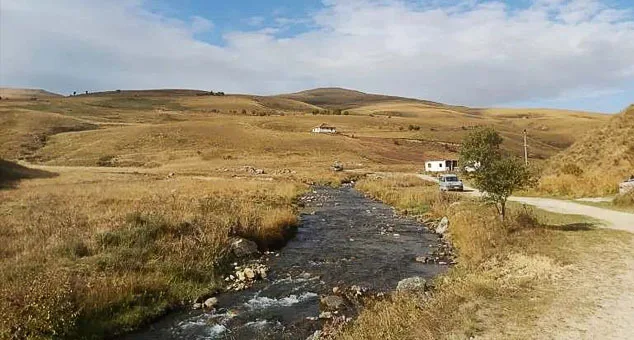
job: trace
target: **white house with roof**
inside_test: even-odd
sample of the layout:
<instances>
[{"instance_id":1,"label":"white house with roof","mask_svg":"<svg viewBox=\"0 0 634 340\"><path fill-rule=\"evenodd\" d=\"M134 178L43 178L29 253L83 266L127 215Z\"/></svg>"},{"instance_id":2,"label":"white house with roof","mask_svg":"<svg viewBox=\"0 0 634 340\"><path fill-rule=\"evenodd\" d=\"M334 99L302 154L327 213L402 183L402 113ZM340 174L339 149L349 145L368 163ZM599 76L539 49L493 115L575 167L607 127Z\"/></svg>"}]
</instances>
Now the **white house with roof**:
<instances>
[{"instance_id":1,"label":"white house with roof","mask_svg":"<svg viewBox=\"0 0 634 340\"><path fill-rule=\"evenodd\" d=\"M315 133L336 133L336 129L334 126L330 126L325 123L322 123L322 124L312 129L312 132Z\"/></svg>"},{"instance_id":2,"label":"white house with roof","mask_svg":"<svg viewBox=\"0 0 634 340\"><path fill-rule=\"evenodd\" d=\"M425 172L442 172L458 170L458 160L430 160L425 162Z\"/></svg>"}]
</instances>

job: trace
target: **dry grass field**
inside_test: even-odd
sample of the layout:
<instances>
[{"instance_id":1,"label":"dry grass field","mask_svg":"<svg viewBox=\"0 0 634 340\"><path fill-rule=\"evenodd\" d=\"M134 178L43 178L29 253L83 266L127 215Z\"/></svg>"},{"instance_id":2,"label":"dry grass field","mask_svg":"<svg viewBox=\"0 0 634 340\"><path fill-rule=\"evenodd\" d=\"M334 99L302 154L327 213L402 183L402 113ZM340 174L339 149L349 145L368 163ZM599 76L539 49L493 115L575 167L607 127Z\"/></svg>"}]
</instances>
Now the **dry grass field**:
<instances>
[{"instance_id":1,"label":"dry grass field","mask_svg":"<svg viewBox=\"0 0 634 340\"><path fill-rule=\"evenodd\" d=\"M329 166L337 159L349 170L414 172L422 169L425 159L455 157L460 138L474 126L493 125L508 139L507 149L519 153L523 128L531 130L531 157L542 160L564 149L592 127L607 120L606 115L546 110L472 109L404 98L370 95L336 88L283 96L215 95L193 90L117 91L67 97L46 96L11 98L0 99L0 215L0 338L100 337L131 330L154 317L216 289L226 261L228 237L236 234L257 241L262 249L280 243L297 221L293 200L314 182L337 184L345 175L331 173ZM399 184L364 182L360 187L413 214L441 208L450 201L431 193L435 188L419 189L420 183L412 179ZM311 128L322 123L334 124L340 133L334 135L311 134ZM347 111L341 115L331 114L338 109ZM481 245L474 242L473 253Z\"/></svg>"},{"instance_id":2,"label":"dry grass field","mask_svg":"<svg viewBox=\"0 0 634 340\"><path fill-rule=\"evenodd\" d=\"M589 197L613 194L618 192L618 183L634 174L634 105L631 105L619 114L611 118L608 124L596 128L586 134L569 148L548 161L538 189L542 193L561 196L578 197Z\"/></svg>"},{"instance_id":3,"label":"dry grass field","mask_svg":"<svg viewBox=\"0 0 634 340\"><path fill-rule=\"evenodd\" d=\"M185 304L218 288L223 266L230 257L227 253L228 238L233 234L257 241L263 250L281 243L297 221L292 201L305 187L295 182L185 176L169 178L156 174L125 170L111 171L104 169L52 167L56 176L42 176L22 181L15 188L0 191L0 241L3 246L0 252L0 338L92 338L130 330L173 307Z\"/></svg>"},{"instance_id":4,"label":"dry grass field","mask_svg":"<svg viewBox=\"0 0 634 340\"><path fill-rule=\"evenodd\" d=\"M61 95L40 89L34 89L12 88L0 88L0 98L7 100L31 100L36 99L49 98L60 97Z\"/></svg>"}]
</instances>

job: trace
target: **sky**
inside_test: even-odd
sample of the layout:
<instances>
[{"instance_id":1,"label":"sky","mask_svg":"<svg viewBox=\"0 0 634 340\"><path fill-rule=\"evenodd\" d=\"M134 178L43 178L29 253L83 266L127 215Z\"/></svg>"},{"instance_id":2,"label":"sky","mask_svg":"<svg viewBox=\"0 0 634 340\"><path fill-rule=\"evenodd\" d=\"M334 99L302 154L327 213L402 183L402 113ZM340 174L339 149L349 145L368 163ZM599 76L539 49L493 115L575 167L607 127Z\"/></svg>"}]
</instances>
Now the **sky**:
<instances>
[{"instance_id":1,"label":"sky","mask_svg":"<svg viewBox=\"0 0 634 340\"><path fill-rule=\"evenodd\" d=\"M121 89L186 88L267 95L294 92L317 87L344 87L372 93L388 94L477 107L552 107L614 113L634 102L634 0L328 0L178 0L0 0L0 86L40 88L60 93Z\"/></svg>"}]
</instances>

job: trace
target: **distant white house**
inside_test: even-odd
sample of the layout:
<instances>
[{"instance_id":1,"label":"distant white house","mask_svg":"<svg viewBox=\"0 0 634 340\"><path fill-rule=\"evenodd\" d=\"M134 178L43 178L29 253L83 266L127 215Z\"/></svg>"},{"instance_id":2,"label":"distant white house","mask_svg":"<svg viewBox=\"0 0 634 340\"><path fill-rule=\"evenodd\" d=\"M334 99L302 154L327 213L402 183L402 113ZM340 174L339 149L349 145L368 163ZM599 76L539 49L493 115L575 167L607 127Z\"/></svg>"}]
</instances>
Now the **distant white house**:
<instances>
[{"instance_id":1,"label":"distant white house","mask_svg":"<svg viewBox=\"0 0 634 340\"><path fill-rule=\"evenodd\" d=\"M425 171L430 172L442 172L458 170L458 160L432 160L425 162Z\"/></svg>"},{"instance_id":2,"label":"distant white house","mask_svg":"<svg viewBox=\"0 0 634 340\"><path fill-rule=\"evenodd\" d=\"M324 123L322 123L322 124L312 129L312 132L315 133L336 133L336 128L332 126L330 126Z\"/></svg>"}]
</instances>

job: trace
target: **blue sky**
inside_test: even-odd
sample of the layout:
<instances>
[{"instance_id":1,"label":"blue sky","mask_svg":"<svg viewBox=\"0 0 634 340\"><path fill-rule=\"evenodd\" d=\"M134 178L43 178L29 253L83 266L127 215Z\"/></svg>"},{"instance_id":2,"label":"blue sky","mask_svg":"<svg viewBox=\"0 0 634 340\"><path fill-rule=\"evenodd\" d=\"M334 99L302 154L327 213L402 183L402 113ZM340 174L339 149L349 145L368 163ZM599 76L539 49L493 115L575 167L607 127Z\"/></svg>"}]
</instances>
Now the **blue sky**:
<instances>
[{"instance_id":1,"label":"blue sky","mask_svg":"<svg viewBox=\"0 0 634 340\"><path fill-rule=\"evenodd\" d=\"M148 1L144 4L149 10L169 16L173 16L183 20L187 20L194 16L204 17L214 23L214 30L198 36L201 40L218 45L225 45L222 36L225 32L255 30L265 27L279 27L280 23L275 19L302 19L322 8L324 4L319 0L307 0L303 1L283 0L261 1L250 0L232 1L216 1L190 0L174 1L161 0L157 1ZM310 23L297 23L291 25L287 24L285 29L277 36L292 36L307 31Z\"/></svg>"},{"instance_id":2,"label":"blue sky","mask_svg":"<svg viewBox=\"0 0 634 340\"><path fill-rule=\"evenodd\" d=\"M615 113L634 101L634 2L627 0L526 0L504 1L472 0L274 0L270 1L136 0L1 0L0 5L0 85L43 88L63 93L87 90L94 91L118 88L190 88L222 90L233 93L273 94L298 91L313 87L338 86L370 92L406 96L470 106L553 107Z\"/></svg>"}]
</instances>

